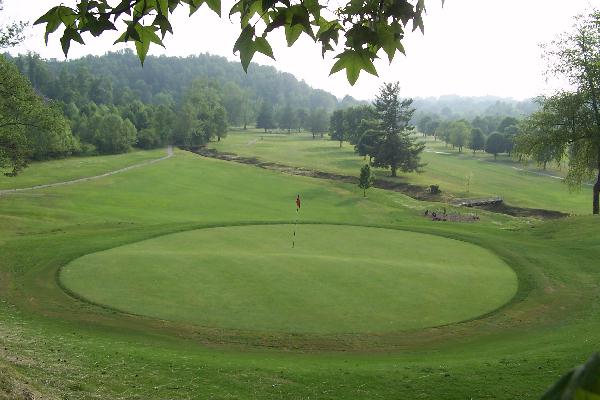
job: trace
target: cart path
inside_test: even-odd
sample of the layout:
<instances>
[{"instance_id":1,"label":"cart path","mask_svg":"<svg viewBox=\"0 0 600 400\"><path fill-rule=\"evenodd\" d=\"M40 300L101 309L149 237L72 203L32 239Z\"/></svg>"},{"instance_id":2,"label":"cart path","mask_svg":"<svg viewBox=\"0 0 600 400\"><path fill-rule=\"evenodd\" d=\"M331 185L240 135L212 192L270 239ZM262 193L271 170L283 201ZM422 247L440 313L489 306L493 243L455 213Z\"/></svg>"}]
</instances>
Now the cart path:
<instances>
[{"instance_id":1,"label":"cart path","mask_svg":"<svg viewBox=\"0 0 600 400\"><path fill-rule=\"evenodd\" d=\"M0 190L0 195L22 192L61 186L79 183L98 179L110 176L127 171L159 162L170 158L174 156L173 146L169 145L166 150L167 152L166 156L136 164L116 170L110 171L103 174L89 177L79 178L67 181L53 183L21 188Z\"/></svg>"}]
</instances>

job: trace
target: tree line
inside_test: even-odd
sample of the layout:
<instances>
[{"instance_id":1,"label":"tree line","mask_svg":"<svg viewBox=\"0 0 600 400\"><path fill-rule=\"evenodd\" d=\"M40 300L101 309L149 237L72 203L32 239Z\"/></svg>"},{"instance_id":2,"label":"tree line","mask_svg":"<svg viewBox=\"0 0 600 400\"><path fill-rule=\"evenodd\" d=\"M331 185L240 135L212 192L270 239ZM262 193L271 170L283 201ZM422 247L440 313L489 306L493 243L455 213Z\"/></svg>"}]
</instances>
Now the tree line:
<instances>
[{"instance_id":1,"label":"tree line","mask_svg":"<svg viewBox=\"0 0 600 400\"><path fill-rule=\"evenodd\" d=\"M498 154L504 153L512 154L516 139L520 131L521 119L510 116L477 116L472 120L463 119L453 120L445 120L436 114L422 114L417 121L417 127L424 136L432 136L436 140L440 140L461 152L465 147L473 151L484 151L491 154L496 158Z\"/></svg>"},{"instance_id":2,"label":"tree line","mask_svg":"<svg viewBox=\"0 0 600 400\"><path fill-rule=\"evenodd\" d=\"M168 57L148 57L145 67L141 68L135 55L130 50L98 57L91 56L71 61L44 60L32 53L12 57L7 54L1 57L2 77L0 91L12 94L0 100L0 168L9 168L8 174L14 175L26 165L28 160L40 160L77 154L86 155L123 153L134 147L145 149L161 147L171 143L188 147L201 146L211 140L219 140L225 136L229 125L244 127L255 124L266 129L307 129L319 136L328 130L328 117L331 109L360 103L348 96L339 101L329 93L311 88L291 75L281 73L270 67L251 66L247 77L238 65L219 57L205 55L184 58ZM34 120L30 108L36 110L38 120ZM10 129L19 126L15 132Z\"/></svg>"}]
</instances>

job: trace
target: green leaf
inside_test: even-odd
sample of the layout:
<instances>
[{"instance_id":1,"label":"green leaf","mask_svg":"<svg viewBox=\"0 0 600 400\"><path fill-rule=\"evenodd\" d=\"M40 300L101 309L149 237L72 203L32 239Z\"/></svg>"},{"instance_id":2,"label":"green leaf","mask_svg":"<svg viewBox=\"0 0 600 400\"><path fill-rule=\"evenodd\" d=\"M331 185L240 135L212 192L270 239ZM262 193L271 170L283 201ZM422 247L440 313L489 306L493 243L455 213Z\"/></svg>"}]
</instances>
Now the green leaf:
<instances>
[{"instance_id":1,"label":"green leaf","mask_svg":"<svg viewBox=\"0 0 600 400\"><path fill-rule=\"evenodd\" d=\"M348 81L351 85L355 84L360 74L361 70L364 70L373 75L378 76L375 67L372 62L372 58L376 56L366 50L354 50L350 49L345 51L337 56L338 60L331 69L330 75L345 69Z\"/></svg>"},{"instance_id":2,"label":"green leaf","mask_svg":"<svg viewBox=\"0 0 600 400\"><path fill-rule=\"evenodd\" d=\"M167 16L169 11L169 4L168 0L156 0L156 5L159 15Z\"/></svg>"},{"instance_id":3,"label":"green leaf","mask_svg":"<svg viewBox=\"0 0 600 400\"><path fill-rule=\"evenodd\" d=\"M272 7L277 3L277 0L261 0L261 8L264 10L268 10Z\"/></svg>"},{"instance_id":4,"label":"green leaf","mask_svg":"<svg viewBox=\"0 0 600 400\"><path fill-rule=\"evenodd\" d=\"M271 23L268 24L264 32L267 33L271 32L274 29L280 27L284 25L286 21L286 17L285 12L279 11L273 16Z\"/></svg>"},{"instance_id":5,"label":"green leaf","mask_svg":"<svg viewBox=\"0 0 600 400\"><path fill-rule=\"evenodd\" d=\"M108 18L108 16L101 16L97 19L94 19L93 17L88 20L88 28L91 34L96 37L100 35L103 32L109 30L116 30L116 28L112 22Z\"/></svg>"},{"instance_id":6,"label":"green leaf","mask_svg":"<svg viewBox=\"0 0 600 400\"><path fill-rule=\"evenodd\" d=\"M140 35L136 29L137 28L135 27L140 25L138 23L134 23L131 21L123 21L129 26L126 30L114 43L118 43L130 41L134 40L137 41L141 41Z\"/></svg>"},{"instance_id":7,"label":"green leaf","mask_svg":"<svg viewBox=\"0 0 600 400\"><path fill-rule=\"evenodd\" d=\"M598 388L600 387L600 356L595 352L586 363L570 371L565 375L551 388L542 396L541 400L556 400L565 399L582 400L587 399L592 400L600 397Z\"/></svg>"},{"instance_id":8,"label":"green leaf","mask_svg":"<svg viewBox=\"0 0 600 400\"><path fill-rule=\"evenodd\" d=\"M52 8L47 12L36 20L33 24L33 25L37 25L43 23L47 23L54 20L58 19L58 15L57 12L58 6Z\"/></svg>"},{"instance_id":9,"label":"green leaf","mask_svg":"<svg viewBox=\"0 0 600 400\"><path fill-rule=\"evenodd\" d=\"M401 32L401 28L398 23L396 27L389 25L385 22L381 22L376 25L377 42L377 46L385 51L388 57L389 62L391 63L394 57L397 50L404 53L404 49L400 41L401 34L397 32L398 27Z\"/></svg>"},{"instance_id":10,"label":"green leaf","mask_svg":"<svg viewBox=\"0 0 600 400\"><path fill-rule=\"evenodd\" d=\"M255 50L273 59L275 59L271 46L265 37L257 37L254 43L254 46Z\"/></svg>"},{"instance_id":11,"label":"green leaf","mask_svg":"<svg viewBox=\"0 0 600 400\"><path fill-rule=\"evenodd\" d=\"M139 34L140 40L135 42L136 49L137 53L142 65L143 65L148 51L149 49L150 43L154 43L164 46L161 40L155 32L156 27L150 26L145 26L137 25L136 30Z\"/></svg>"},{"instance_id":12,"label":"green leaf","mask_svg":"<svg viewBox=\"0 0 600 400\"><path fill-rule=\"evenodd\" d=\"M155 8L156 4L155 0L141 0L136 3L133 8L134 14L134 15L139 16L143 16L148 14L148 12Z\"/></svg>"},{"instance_id":13,"label":"green leaf","mask_svg":"<svg viewBox=\"0 0 600 400\"><path fill-rule=\"evenodd\" d=\"M173 13L176 8L177 8L180 3L180 0L168 0L168 2L169 12Z\"/></svg>"},{"instance_id":14,"label":"green leaf","mask_svg":"<svg viewBox=\"0 0 600 400\"><path fill-rule=\"evenodd\" d=\"M285 25L285 34L288 46L289 47L291 47L299 37L302 32L304 31L304 27L301 25Z\"/></svg>"},{"instance_id":15,"label":"green leaf","mask_svg":"<svg viewBox=\"0 0 600 400\"><path fill-rule=\"evenodd\" d=\"M254 0L247 9L246 11L242 12L241 25L243 27L245 27L249 22L252 17L257 13L262 14L263 12L261 2L260 0Z\"/></svg>"},{"instance_id":16,"label":"green leaf","mask_svg":"<svg viewBox=\"0 0 600 400\"><path fill-rule=\"evenodd\" d=\"M67 57L70 46L71 39L77 42L81 44L85 44L81 36L75 29L71 27L67 27L64 32L60 40L62 49L66 57Z\"/></svg>"},{"instance_id":17,"label":"green leaf","mask_svg":"<svg viewBox=\"0 0 600 400\"><path fill-rule=\"evenodd\" d=\"M206 0L206 3L212 11L213 10L220 18L221 14L221 0Z\"/></svg>"},{"instance_id":18,"label":"green leaf","mask_svg":"<svg viewBox=\"0 0 600 400\"><path fill-rule=\"evenodd\" d=\"M240 59L243 67L246 72L256 50L254 46L254 42L253 40L255 31L253 26L247 25L242 31L239 37L234 45L233 51L235 52L239 51L240 55Z\"/></svg>"},{"instance_id":19,"label":"green leaf","mask_svg":"<svg viewBox=\"0 0 600 400\"><path fill-rule=\"evenodd\" d=\"M304 0L300 3L308 10L308 12L313 14L314 16L315 14L316 19L319 19L320 15L320 11L323 7L319 4L318 0Z\"/></svg>"},{"instance_id":20,"label":"green leaf","mask_svg":"<svg viewBox=\"0 0 600 400\"><path fill-rule=\"evenodd\" d=\"M142 65L143 66L145 59L146 56L149 49L150 43L150 41L136 41L135 43L136 51Z\"/></svg>"},{"instance_id":21,"label":"green leaf","mask_svg":"<svg viewBox=\"0 0 600 400\"><path fill-rule=\"evenodd\" d=\"M200 7L204 2L204 0L181 0L184 2L188 4L190 9L189 16L193 15Z\"/></svg>"},{"instance_id":22,"label":"green leaf","mask_svg":"<svg viewBox=\"0 0 600 400\"><path fill-rule=\"evenodd\" d=\"M161 32L162 38L164 38L167 32L173 33L172 27L168 19L165 15L158 14L152 24L152 25L157 26L158 26Z\"/></svg>"}]
</instances>

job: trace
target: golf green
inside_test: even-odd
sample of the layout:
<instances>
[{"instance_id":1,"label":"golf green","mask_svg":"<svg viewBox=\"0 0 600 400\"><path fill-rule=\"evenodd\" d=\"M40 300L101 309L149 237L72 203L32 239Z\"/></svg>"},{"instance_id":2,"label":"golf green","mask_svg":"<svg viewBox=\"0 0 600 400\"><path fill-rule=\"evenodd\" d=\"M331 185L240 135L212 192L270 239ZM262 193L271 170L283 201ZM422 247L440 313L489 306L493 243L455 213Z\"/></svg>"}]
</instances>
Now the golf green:
<instances>
[{"instance_id":1,"label":"golf green","mask_svg":"<svg viewBox=\"0 0 600 400\"><path fill-rule=\"evenodd\" d=\"M516 292L518 284L516 275L510 267L488 250L469 243L421 233L355 226L300 224L296 228L292 225L259 225L209 228L168 235L87 255L75 260L63 268L60 277L62 284L75 294L92 302L127 312L161 319L215 328L251 331L329 334L344 333L377 333L416 329L447 324L473 318L489 312L508 302ZM292 248L294 228L296 241Z\"/></svg>"}]
</instances>

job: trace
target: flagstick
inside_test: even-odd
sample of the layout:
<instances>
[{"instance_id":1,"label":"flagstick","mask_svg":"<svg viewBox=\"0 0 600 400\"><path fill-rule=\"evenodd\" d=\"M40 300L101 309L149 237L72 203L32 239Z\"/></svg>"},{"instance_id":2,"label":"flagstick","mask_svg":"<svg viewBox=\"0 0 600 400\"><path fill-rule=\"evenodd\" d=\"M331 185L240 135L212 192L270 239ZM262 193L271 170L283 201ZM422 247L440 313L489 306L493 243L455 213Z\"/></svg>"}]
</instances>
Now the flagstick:
<instances>
[{"instance_id":1,"label":"flagstick","mask_svg":"<svg viewBox=\"0 0 600 400\"><path fill-rule=\"evenodd\" d=\"M298 218L299 210L297 207L297 215L295 220L293 236L293 243L292 247L295 248L295 245L296 229Z\"/></svg>"}]
</instances>

